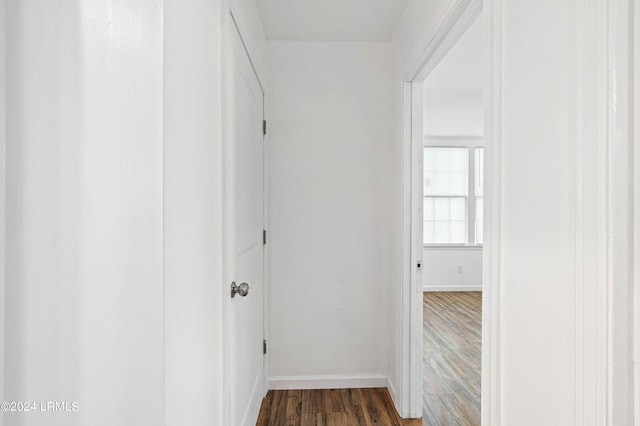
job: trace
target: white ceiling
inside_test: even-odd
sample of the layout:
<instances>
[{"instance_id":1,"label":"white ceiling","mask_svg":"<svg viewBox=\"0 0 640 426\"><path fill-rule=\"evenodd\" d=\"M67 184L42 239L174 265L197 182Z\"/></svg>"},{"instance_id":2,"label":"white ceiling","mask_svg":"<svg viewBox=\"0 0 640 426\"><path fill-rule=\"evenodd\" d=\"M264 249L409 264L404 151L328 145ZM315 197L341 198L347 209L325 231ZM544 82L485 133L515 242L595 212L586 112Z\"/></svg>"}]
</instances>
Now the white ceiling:
<instances>
[{"instance_id":1,"label":"white ceiling","mask_svg":"<svg viewBox=\"0 0 640 426\"><path fill-rule=\"evenodd\" d=\"M406 5L407 0L257 0L260 9L267 38L271 40L324 41L353 41L376 42L388 41Z\"/></svg>"},{"instance_id":2,"label":"white ceiling","mask_svg":"<svg viewBox=\"0 0 640 426\"><path fill-rule=\"evenodd\" d=\"M429 75L424 83L424 89L425 95L432 93L445 93L461 95L482 95L484 82L484 49L483 44L484 34L483 19L481 15L476 21L459 40Z\"/></svg>"}]
</instances>

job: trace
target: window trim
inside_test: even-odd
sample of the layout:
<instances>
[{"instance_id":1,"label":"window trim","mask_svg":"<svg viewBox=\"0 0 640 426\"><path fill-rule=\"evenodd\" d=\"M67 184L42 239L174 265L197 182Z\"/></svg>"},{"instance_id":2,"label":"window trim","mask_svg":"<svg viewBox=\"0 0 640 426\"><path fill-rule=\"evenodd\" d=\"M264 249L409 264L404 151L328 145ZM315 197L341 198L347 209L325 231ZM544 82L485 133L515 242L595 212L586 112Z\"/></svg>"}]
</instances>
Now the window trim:
<instances>
[{"instance_id":1,"label":"window trim","mask_svg":"<svg viewBox=\"0 0 640 426\"><path fill-rule=\"evenodd\" d=\"M482 248L483 244L476 243L475 238L476 214L475 173L475 148L484 148L484 138L477 136L441 136L425 135L423 141L423 148L462 148L467 149L467 181L468 188L466 198L467 240L467 244L453 243L423 243L423 247L428 249L435 248L440 248L455 249L453 248L465 249ZM437 196L425 196L423 188L423 204L426 197L439 197ZM445 195L441 197L449 197Z\"/></svg>"}]
</instances>

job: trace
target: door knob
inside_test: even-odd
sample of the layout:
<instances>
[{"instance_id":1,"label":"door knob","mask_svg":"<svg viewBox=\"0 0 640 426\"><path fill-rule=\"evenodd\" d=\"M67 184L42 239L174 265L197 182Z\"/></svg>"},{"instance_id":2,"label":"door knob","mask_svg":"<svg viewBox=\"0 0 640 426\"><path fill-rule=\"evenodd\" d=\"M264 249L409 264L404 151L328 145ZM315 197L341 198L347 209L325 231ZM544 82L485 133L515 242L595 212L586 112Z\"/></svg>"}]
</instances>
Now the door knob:
<instances>
[{"instance_id":1,"label":"door knob","mask_svg":"<svg viewBox=\"0 0 640 426\"><path fill-rule=\"evenodd\" d=\"M249 291L249 285L245 282L244 282L239 285L238 286L234 280L231 285L231 297L233 298L237 294L243 297L247 296L247 295Z\"/></svg>"}]
</instances>

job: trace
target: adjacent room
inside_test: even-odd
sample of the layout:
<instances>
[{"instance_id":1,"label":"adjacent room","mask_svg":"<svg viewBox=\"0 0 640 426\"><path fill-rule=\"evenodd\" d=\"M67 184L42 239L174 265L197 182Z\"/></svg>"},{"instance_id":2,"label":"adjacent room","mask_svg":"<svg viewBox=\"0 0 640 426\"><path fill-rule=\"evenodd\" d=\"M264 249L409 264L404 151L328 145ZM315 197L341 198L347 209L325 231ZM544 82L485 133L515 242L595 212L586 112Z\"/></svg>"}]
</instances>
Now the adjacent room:
<instances>
[{"instance_id":1,"label":"adjacent room","mask_svg":"<svg viewBox=\"0 0 640 426\"><path fill-rule=\"evenodd\" d=\"M424 333L423 391L424 395L423 414L424 424L442 425L453 424L480 425L482 283L484 100L483 96L484 70L483 16L480 16L429 74L423 84L424 99L423 204L424 219L423 226L423 301Z\"/></svg>"}]
</instances>

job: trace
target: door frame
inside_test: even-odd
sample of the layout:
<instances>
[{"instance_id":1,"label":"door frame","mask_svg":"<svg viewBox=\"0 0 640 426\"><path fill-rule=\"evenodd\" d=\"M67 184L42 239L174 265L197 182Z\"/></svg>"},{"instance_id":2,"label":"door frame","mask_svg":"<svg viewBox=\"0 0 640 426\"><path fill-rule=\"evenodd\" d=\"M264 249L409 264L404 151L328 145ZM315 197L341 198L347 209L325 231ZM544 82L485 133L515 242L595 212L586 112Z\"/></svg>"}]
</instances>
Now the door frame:
<instances>
[{"instance_id":1,"label":"door frame","mask_svg":"<svg viewBox=\"0 0 640 426\"><path fill-rule=\"evenodd\" d=\"M633 117L633 143L636 148L632 149L633 161L632 179L633 197L633 261L633 292L633 352L634 368L633 375L634 379L633 386L633 412L635 425L640 421L640 148L640 101L640 7L636 6L634 10L632 36L635 41L633 45L633 75L632 79L633 101L632 105Z\"/></svg>"},{"instance_id":2,"label":"door frame","mask_svg":"<svg viewBox=\"0 0 640 426\"><path fill-rule=\"evenodd\" d=\"M224 10L222 22L223 69L222 78L222 112L223 134L222 151L224 160L222 173L223 179L223 239L222 243L223 269L223 281L220 286L224 298L223 309L223 384L222 388L224 409L223 418L224 424L228 424L230 420L231 390L230 373L230 326L229 295L230 283L234 280L230 275L230 264L231 260L228 251L228 225L229 207L228 174L229 142L232 135L234 119L231 114L233 83L232 77L233 71L233 31L237 32L239 36L252 67L263 95L263 119L267 120L267 109L266 72L257 60L256 47L249 36L250 32L243 23L248 20L233 0L226 0L224 4ZM268 266L268 243L263 248L263 338L268 340ZM268 219L268 137L264 134L263 139L263 229L267 229ZM268 376L269 356L268 351L263 357L263 374L262 395L268 390Z\"/></svg>"},{"instance_id":3,"label":"door frame","mask_svg":"<svg viewBox=\"0 0 640 426\"><path fill-rule=\"evenodd\" d=\"M638 149L640 118L640 13L636 0L602 0L593 4L576 3L572 10L576 18L573 32L575 47L575 87L574 146L576 157L575 181L576 199L576 286L574 330L575 371L571 373L575 392L573 410L577 424L638 424L640 417L640 156ZM503 153L503 88L505 0L460 0L459 0L408 71L404 80L403 121L403 154L412 148L412 84L425 78L452 44L473 15L484 9L485 37L485 191L482 330L482 425L498 425L502 423L503 410L502 369L503 313L501 267L501 217ZM411 200L412 161L403 161L402 272L402 349L403 381L422 378L412 359L419 356L417 327L412 327L411 321L417 321L405 296L417 297L411 269L413 260L411 225L418 213ZM413 418L421 402L414 386L403 386L402 407L410 407ZM630 354L636 364L629 365Z\"/></svg>"},{"instance_id":4,"label":"door frame","mask_svg":"<svg viewBox=\"0 0 640 426\"><path fill-rule=\"evenodd\" d=\"M423 108L422 83L475 21L483 10L483 0L458 0L437 30L405 71L402 86L402 228L401 321L402 326L400 390L397 403L404 417L417 418L422 416L423 389L422 384L423 331L422 268L422 252L423 248L422 229L422 202ZM491 336L498 310L497 299L490 284L494 282L492 275L495 271L488 262L495 257L483 256L484 269L483 276L483 329L482 333L483 347L483 395L493 363L484 362L498 352L498 341ZM485 252L494 251L498 241L496 234L497 228L490 225L497 219L485 216ZM491 184L499 181L493 172L485 172L485 193L486 205L495 201L496 188ZM485 158L493 152L493 144L485 137ZM486 43L485 56L490 57L488 48L493 43ZM485 113L486 121L492 116L488 107ZM483 408L492 398L482 398ZM494 209L486 209L489 213L498 211ZM488 230L493 231L494 235L490 236ZM489 302L492 307L486 307Z\"/></svg>"}]
</instances>

